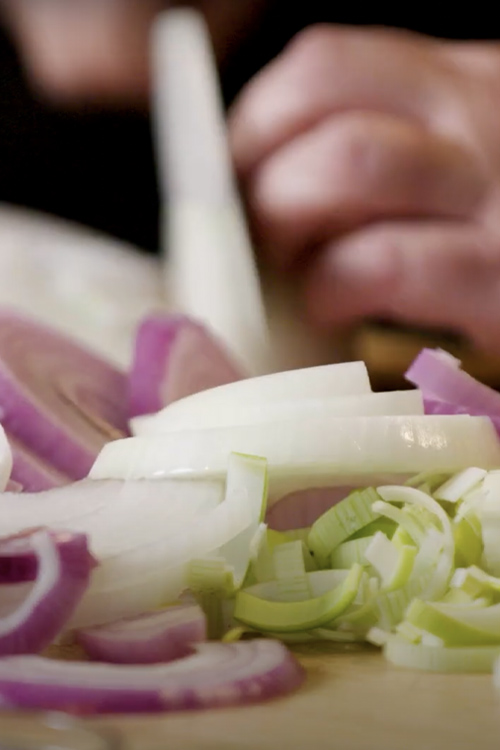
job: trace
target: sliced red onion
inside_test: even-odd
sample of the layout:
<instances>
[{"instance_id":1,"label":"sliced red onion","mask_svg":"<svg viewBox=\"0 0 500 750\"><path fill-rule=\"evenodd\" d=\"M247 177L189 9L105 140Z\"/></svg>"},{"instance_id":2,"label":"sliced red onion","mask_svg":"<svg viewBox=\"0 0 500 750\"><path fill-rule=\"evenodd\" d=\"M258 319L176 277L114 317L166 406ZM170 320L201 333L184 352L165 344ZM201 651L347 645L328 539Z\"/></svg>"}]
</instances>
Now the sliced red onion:
<instances>
[{"instance_id":1,"label":"sliced red onion","mask_svg":"<svg viewBox=\"0 0 500 750\"><path fill-rule=\"evenodd\" d=\"M101 661L125 664L151 664L170 661L187 656L193 652L192 645L206 640L206 620L203 610L196 604L181 604L161 611L103 626L82 630L77 633L77 640L91 658Z\"/></svg>"},{"instance_id":2,"label":"sliced red onion","mask_svg":"<svg viewBox=\"0 0 500 750\"><path fill-rule=\"evenodd\" d=\"M224 707L257 702L288 693L300 686L304 679L304 670L283 644L276 640L257 639L229 644L209 643L198 646L196 655L164 665L132 666L62 662L38 657L15 657L0 660L0 702L3 708L58 710L82 714L140 712L162 712Z\"/></svg>"},{"instance_id":3,"label":"sliced red onion","mask_svg":"<svg viewBox=\"0 0 500 750\"><path fill-rule=\"evenodd\" d=\"M464 407L467 413L478 416L500 416L500 393L481 383L460 368L460 361L441 350L423 349L405 374L406 379L421 390L424 398L433 401L443 401L456 406Z\"/></svg>"},{"instance_id":4,"label":"sliced red onion","mask_svg":"<svg viewBox=\"0 0 500 750\"><path fill-rule=\"evenodd\" d=\"M3 410L3 425L8 433L60 472L74 479L86 476L102 446L110 440L126 433L126 377L115 368L62 335L5 310L0 315L0 405Z\"/></svg>"},{"instance_id":5,"label":"sliced red onion","mask_svg":"<svg viewBox=\"0 0 500 750\"><path fill-rule=\"evenodd\" d=\"M158 314L148 317L140 326L136 339L134 358L129 380L129 414L131 418L141 415L155 413L171 402L207 389L243 379L244 375L216 339L200 324L184 316L171 316Z\"/></svg>"},{"instance_id":6,"label":"sliced red onion","mask_svg":"<svg viewBox=\"0 0 500 750\"><path fill-rule=\"evenodd\" d=\"M19 484L26 492L38 492L50 489L70 483L72 480L66 475L60 472L38 456L19 441L9 435L8 438L12 453L13 461L13 466L10 480Z\"/></svg>"},{"instance_id":7,"label":"sliced red onion","mask_svg":"<svg viewBox=\"0 0 500 750\"><path fill-rule=\"evenodd\" d=\"M29 576L30 557L36 569L35 583L25 598L14 610L0 618L0 656L17 654L38 653L52 643L71 616L89 584L90 575L95 563L88 550L86 537L81 534L60 533L56 535L46 530L36 530L29 534L0 541L0 555L13 560L24 557L26 567L24 572Z\"/></svg>"},{"instance_id":8,"label":"sliced red onion","mask_svg":"<svg viewBox=\"0 0 500 750\"><path fill-rule=\"evenodd\" d=\"M23 490L23 485L19 482L16 481L12 479L10 479L7 484L6 491L5 489L6 492L15 493L21 493Z\"/></svg>"}]
</instances>

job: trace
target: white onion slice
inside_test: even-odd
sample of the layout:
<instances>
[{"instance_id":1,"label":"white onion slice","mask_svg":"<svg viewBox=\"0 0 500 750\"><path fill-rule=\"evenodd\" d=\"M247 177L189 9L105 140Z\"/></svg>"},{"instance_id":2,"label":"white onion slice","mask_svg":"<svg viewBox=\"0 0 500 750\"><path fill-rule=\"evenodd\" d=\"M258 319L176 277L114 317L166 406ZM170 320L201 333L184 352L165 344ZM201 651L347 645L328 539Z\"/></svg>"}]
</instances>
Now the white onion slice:
<instances>
[{"instance_id":1,"label":"white onion slice","mask_svg":"<svg viewBox=\"0 0 500 750\"><path fill-rule=\"evenodd\" d=\"M268 405L287 404L300 399L319 399L372 393L366 366L361 362L344 363L307 368L251 378L228 384L195 394L170 404L159 414L169 414L169 419L186 420L198 424L198 420L209 424L222 409L227 412L238 409L243 402L248 407L261 409ZM158 419L158 415L151 417L142 417L139 422L144 425L150 420ZM141 428L144 432L148 428Z\"/></svg>"},{"instance_id":2,"label":"white onion slice","mask_svg":"<svg viewBox=\"0 0 500 750\"><path fill-rule=\"evenodd\" d=\"M300 421L313 416L322 416L326 419L338 417L363 416L424 415L423 399L420 392L415 390L383 393L374 393L340 397L310 398L272 403L249 402L242 400L225 408L223 403L218 410L187 413L178 410L166 408L158 414L151 417L132 421L132 428L135 435L158 434L181 430L196 430L210 428L260 424L266 425L283 419Z\"/></svg>"},{"instance_id":3,"label":"white onion slice","mask_svg":"<svg viewBox=\"0 0 500 750\"><path fill-rule=\"evenodd\" d=\"M219 478L225 475L228 457L231 452L265 456L268 462L271 499L277 500L286 493L314 487L356 484L369 476L371 482L378 476L390 474L410 475L423 471L454 472L471 465L487 469L500 466L500 444L493 426L488 418L461 416L363 417L328 419L316 416L298 421L286 420L265 426L257 425L179 432L156 436L143 436L114 441L103 448L90 473L93 479L187 478Z\"/></svg>"}]
</instances>

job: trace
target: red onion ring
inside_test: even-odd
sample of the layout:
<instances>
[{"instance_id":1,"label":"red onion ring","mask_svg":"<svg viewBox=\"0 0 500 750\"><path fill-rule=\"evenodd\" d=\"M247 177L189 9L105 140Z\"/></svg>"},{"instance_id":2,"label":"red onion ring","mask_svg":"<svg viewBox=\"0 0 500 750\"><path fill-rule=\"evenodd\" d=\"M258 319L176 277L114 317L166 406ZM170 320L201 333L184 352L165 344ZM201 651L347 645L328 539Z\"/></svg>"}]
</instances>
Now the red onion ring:
<instances>
[{"instance_id":1,"label":"red onion ring","mask_svg":"<svg viewBox=\"0 0 500 750\"><path fill-rule=\"evenodd\" d=\"M11 448L13 460L13 466L10 481L20 485L23 491L30 492L39 492L70 483L71 479L54 468L35 454L19 441L8 434L8 440ZM12 491L7 487L8 491Z\"/></svg>"},{"instance_id":2,"label":"red onion ring","mask_svg":"<svg viewBox=\"0 0 500 750\"><path fill-rule=\"evenodd\" d=\"M74 479L86 476L102 446L111 439L123 436L127 431L125 407L126 399L126 379L124 375L100 358L88 352L64 336L12 313L2 312L0 316L0 407L3 411L3 425L8 433L60 472Z\"/></svg>"},{"instance_id":3,"label":"red onion ring","mask_svg":"<svg viewBox=\"0 0 500 750\"><path fill-rule=\"evenodd\" d=\"M133 362L129 378L129 418L157 412L171 402L207 389L243 379L244 375L216 339L200 324L184 316L171 316L158 314L149 317L144 320L137 333Z\"/></svg>"},{"instance_id":4,"label":"red onion ring","mask_svg":"<svg viewBox=\"0 0 500 750\"><path fill-rule=\"evenodd\" d=\"M0 656L17 654L38 653L52 643L71 616L89 584L90 575L95 563L88 550L86 537L80 534L60 533L56 535L46 530L37 529L27 534L0 541L0 552L15 559L24 556L27 563L31 554L36 570L36 578L34 584L24 600L11 612L0 619Z\"/></svg>"},{"instance_id":5,"label":"red onion ring","mask_svg":"<svg viewBox=\"0 0 500 750\"><path fill-rule=\"evenodd\" d=\"M167 609L120 622L79 631L77 635L77 641L91 658L100 661L125 664L151 664L170 661L187 656L193 652L193 644L206 640L206 620L203 610L196 604L181 604Z\"/></svg>"},{"instance_id":6,"label":"red onion ring","mask_svg":"<svg viewBox=\"0 0 500 750\"><path fill-rule=\"evenodd\" d=\"M300 686L304 679L304 670L281 642L274 640L257 639L230 644L208 643L198 646L196 655L164 665L133 666L117 665L104 665L56 661L39 657L15 657L0 660L0 702L4 708L59 710L80 714L140 712L162 712L224 707L257 702L288 693Z\"/></svg>"},{"instance_id":7,"label":"red onion ring","mask_svg":"<svg viewBox=\"0 0 500 750\"><path fill-rule=\"evenodd\" d=\"M423 349L406 372L405 378L421 390L424 398L429 401L443 401L458 407L463 407L466 413L477 416L500 416L500 394L460 369L460 362L442 350Z\"/></svg>"}]
</instances>

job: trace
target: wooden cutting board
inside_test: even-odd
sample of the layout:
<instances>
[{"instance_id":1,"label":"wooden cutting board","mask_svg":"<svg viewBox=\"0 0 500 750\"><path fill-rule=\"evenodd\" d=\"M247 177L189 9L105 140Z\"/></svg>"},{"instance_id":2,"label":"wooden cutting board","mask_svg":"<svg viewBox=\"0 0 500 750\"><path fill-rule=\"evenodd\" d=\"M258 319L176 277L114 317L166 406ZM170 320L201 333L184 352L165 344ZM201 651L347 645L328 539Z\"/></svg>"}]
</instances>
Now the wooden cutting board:
<instances>
[{"instance_id":1,"label":"wooden cutting board","mask_svg":"<svg viewBox=\"0 0 500 750\"><path fill-rule=\"evenodd\" d=\"M386 663L378 651L354 647L329 648L324 646L303 647L296 652L307 669L308 677L305 687L288 697L253 707L143 718L128 717L117 720L106 720L105 726L120 727L126 750L309 750L442 750L498 750L500 746L500 692L495 689L491 675L445 675L424 673L397 668Z\"/></svg>"}]
</instances>

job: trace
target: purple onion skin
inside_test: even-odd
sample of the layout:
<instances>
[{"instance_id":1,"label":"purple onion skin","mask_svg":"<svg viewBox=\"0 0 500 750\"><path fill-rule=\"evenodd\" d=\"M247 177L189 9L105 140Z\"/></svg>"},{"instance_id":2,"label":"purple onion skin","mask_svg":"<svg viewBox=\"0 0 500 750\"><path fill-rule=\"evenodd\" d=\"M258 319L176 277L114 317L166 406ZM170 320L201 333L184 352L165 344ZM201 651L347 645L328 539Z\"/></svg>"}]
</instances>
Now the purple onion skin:
<instances>
[{"instance_id":1,"label":"purple onion skin","mask_svg":"<svg viewBox=\"0 0 500 750\"><path fill-rule=\"evenodd\" d=\"M97 455L107 441L127 434L126 396L127 380L125 375L100 358L61 334L19 315L0 309L0 409L3 413L2 424L6 430L36 455L64 475L76 480L87 475Z\"/></svg>"},{"instance_id":2,"label":"purple onion skin","mask_svg":"<svg viewBox=\"0 0 500 750\"><path fill-rule=\"evenodd\" d=\"M147 317L142 323L136 336L135 349L128 385L128 413L130 418L158 412L169 403L197 392L239 380L245 377L218 341L199 323L185 316L157 314ZM199 340L196 348L189 347L190 361L184 361L179 355L179 348L185 343L185 335L197 336ZM215 368L209 365L216 362Z\"/></svg>"},{"instance_id":3,"label":"purple onion skin","mask_svg":"<svg viewBox=\"0 0 500 750\"><path fill-rule=\"evenodd\" d=\"M89 585L91 572L96 563L89 552L86 536L79 534L74 535L61 533L56 536L45 532L49 536L56 554L56 577L40 596L35 587L28 591L25 599L18 604L19 611L29 602L30 608L15 626L10 625L5 629L0 629L0 656L39 653L51 644L69 620ZM33 550L33 557L37 565L37 578L47 576L50 571L51 562L40 556ZM42 534L44 530L36 530L32 533Z\"/></svg>"},{"instance_id":4,"label":"purple onion skin","mask_svg":"<svg viewBox=\"0 0 500 750\"><path fill-rule=\"evenodd\" d=\"M50 666L46 671L46 679L29 680L30 668L38 672L37 667L47 661L38 656L4 660L8 675L0 662L0 699L3 707L15 709L56 710L82 715L121 713L158 713L207 709L256 703L286 694L298 688L304 681L305 673L302 667L281 643L273 641L273 651L279 650L279 660L271 654L271 664L266 669L265 658L258 651L263 649L253 641L236 644L219 644L208 677L206 666L199 676L193 669L186 684L186 675L180 672L162 679L157 666L143 667L96 667L95 683L90 685L92 679L87 671L85 677L87 684L77 684L78 666L67 662L57 664L57 685L50 676ZM236 648L248 652L245 656L249 661L242 665L237 663L231 675L231 664L224 661L219 665L217 655L222 655L221 646L225 651ZM144 675L144 670L150 670L152 683L142 688L134 687L134 670ZM99 687L99 673L107 684L107 688ZM252 658L260 671L252 674Z\"/></svg>"},{"instance_id":5,"label":"purple onion skin","mask_svg":"<svg viewBox=\"0 0 500 750\"><path fill-rule=\"evenodd\" d=\"M206 619L202 610L196 605L180 606L186 611L186 621L172 622L170 617L177 614L179 607L134 619L127 622L141 626L140 637L117 638L113 636L113 625L81 630L76 635L77 640L91 659L116 664L146 664L165 663L193 654L193 645L206 640ZM148 630L142 625L146 619L152 620L152 626Z\"/></svg>"},{"instance_id":6,"label":"purple onion skin","mask_svg":"<svg viewBox=\"0 0 500 750\"><path fill-rule=\"evenodd\" d=\"M500 437L500 417L494 415L486 414L480 410L471 410L466 407L449 403L435 399L424 399L424 410L426 415L460 415L483 416L488 417L491 421L499 437Z\"/></svg>"}]
</instances>

